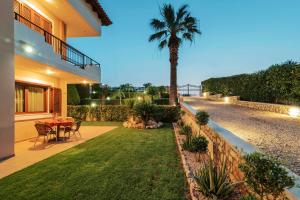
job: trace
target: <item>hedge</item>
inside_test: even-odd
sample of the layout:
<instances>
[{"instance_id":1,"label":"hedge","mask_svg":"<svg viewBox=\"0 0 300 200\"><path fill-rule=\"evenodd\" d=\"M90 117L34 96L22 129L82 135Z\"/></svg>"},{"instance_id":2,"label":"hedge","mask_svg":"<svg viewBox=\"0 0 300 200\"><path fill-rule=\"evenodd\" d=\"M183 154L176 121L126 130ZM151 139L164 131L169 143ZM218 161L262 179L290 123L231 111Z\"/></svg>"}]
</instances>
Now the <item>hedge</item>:
<instances>
[{"instance_id":1,"label":"hedge","mask_svg":"<svg viewBox=\"0 0 300 200\"><path fill-rule=\"evenodd\" d=\"M94 107L82 105L77 106L73 106L69 105L68 108L68 116L71 117L85 121L117 121L121 122L126 121L129 115L133 113L133 111L130 107L123 105L102 105ZM180 110L178 107L170 106L157 106L157 110L155 115L157 120L168 123L174 122L178 120L180 115Z\"/></svg>"},{"instance_id":2,"label":"hedge","mask_svg":"<svg viewBox=\"0 0 300 200\"><path fill-rule=\"evenodd\" d=\"M300 64L293 62L289 61L279 65L274 65L266 70L250 74L244 74L227 77L217 78L211 78L202 82L202 87L204 92L210 91L213 94L218 94L240 96L241 100L253 101L262 102L272 103L289 104L300 104Z\"/></svg>"}]
</instances>

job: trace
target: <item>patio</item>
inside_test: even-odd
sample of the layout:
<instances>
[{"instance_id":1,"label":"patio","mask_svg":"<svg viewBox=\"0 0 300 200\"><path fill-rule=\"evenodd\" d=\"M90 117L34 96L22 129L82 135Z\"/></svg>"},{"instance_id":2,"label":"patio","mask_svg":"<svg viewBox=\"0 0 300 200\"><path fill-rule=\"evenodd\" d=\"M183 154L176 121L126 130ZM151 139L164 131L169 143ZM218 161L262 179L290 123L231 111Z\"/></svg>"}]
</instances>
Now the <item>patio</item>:
<instances>
[{"instance_id":1,"label":"patio","mask_svg":"<svg viewBox=\"0 0 300 200\"><path fill-rule=\"evenodd\" d=\"M82 138L71 136L71 138L64 142L55 142L43 143L43 138L41 137L34 148L35 138L21 142L15 143L15 157L11 158L0 163L0 179L11 174L27 167L47 158L71 148L103 134L116 128L116 126L82 126L80 130Z\"/></svg>"}]
</instances>

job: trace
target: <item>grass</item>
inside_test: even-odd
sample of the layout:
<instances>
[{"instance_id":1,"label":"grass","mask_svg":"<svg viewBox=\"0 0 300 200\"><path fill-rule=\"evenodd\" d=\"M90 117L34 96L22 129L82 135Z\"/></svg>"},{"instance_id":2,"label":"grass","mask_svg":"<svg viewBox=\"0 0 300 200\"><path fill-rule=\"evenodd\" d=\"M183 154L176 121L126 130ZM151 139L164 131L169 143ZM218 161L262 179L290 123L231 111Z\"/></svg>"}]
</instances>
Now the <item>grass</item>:
<instances>
[{"instance_id":1,"label":"grass","mask_svg":"<svg viewBox=\"0 0 300 200\"><path fill-rule=\"evenodd\" d=\"M185 199L185 185L184 176L180 166L180 161L176 151L176 146L174 140L174 136L170 127L154 130L143 130L127 129L120 127L107 133L34 165L5 178L0 180L0 199L11 200L41 199L62 200L79 200L83 199L90 200L97 199L106 200L133 200L137 199L142 200L150 200L170 199L174 200Z\"/></svg>"}]
</instances>

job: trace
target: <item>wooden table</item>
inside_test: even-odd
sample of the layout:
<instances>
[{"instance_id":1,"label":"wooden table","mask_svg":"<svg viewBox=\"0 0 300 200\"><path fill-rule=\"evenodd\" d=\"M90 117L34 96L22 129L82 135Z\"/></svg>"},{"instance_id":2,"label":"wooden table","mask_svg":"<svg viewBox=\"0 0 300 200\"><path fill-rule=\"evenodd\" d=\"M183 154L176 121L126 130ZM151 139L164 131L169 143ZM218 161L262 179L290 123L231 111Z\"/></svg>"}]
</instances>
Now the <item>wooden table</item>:
<instances>
[{"instance_id":1,"label":"wooden table","mask_svg":"<svg viewBox=\"0 0 300 200\"><path fill-rule=\"evenodd\" d=\"M48 120L44 120L43 122L52 127L56 126L57 127L56 134L57 140L58 140L62 139L60 137L60 127L63 126L72 126L74 122L73 120L56 119L46 119Z\"/></svg>"}]
</instances>

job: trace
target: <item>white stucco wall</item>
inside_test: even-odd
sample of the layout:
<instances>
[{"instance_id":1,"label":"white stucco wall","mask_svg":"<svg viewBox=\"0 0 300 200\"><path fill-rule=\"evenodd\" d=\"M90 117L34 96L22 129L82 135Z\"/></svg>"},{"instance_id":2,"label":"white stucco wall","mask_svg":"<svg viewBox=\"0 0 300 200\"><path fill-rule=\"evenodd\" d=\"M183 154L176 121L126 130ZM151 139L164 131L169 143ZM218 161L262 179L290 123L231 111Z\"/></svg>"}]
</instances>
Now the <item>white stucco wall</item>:
<instances>
[{"instance_id":1,"label":"white stucco wall","mask_svg":"<svg viewBox=\"0 0 300 200\"><path fill-rule=\"evenodd\" d=\"M13 10L13 0L1 0L0 3L0 61L0 111L0 160L14 155L14 89L15 85L14 76L14 37L14 19L12 10Z\"/></svg>"}]
</instances>

